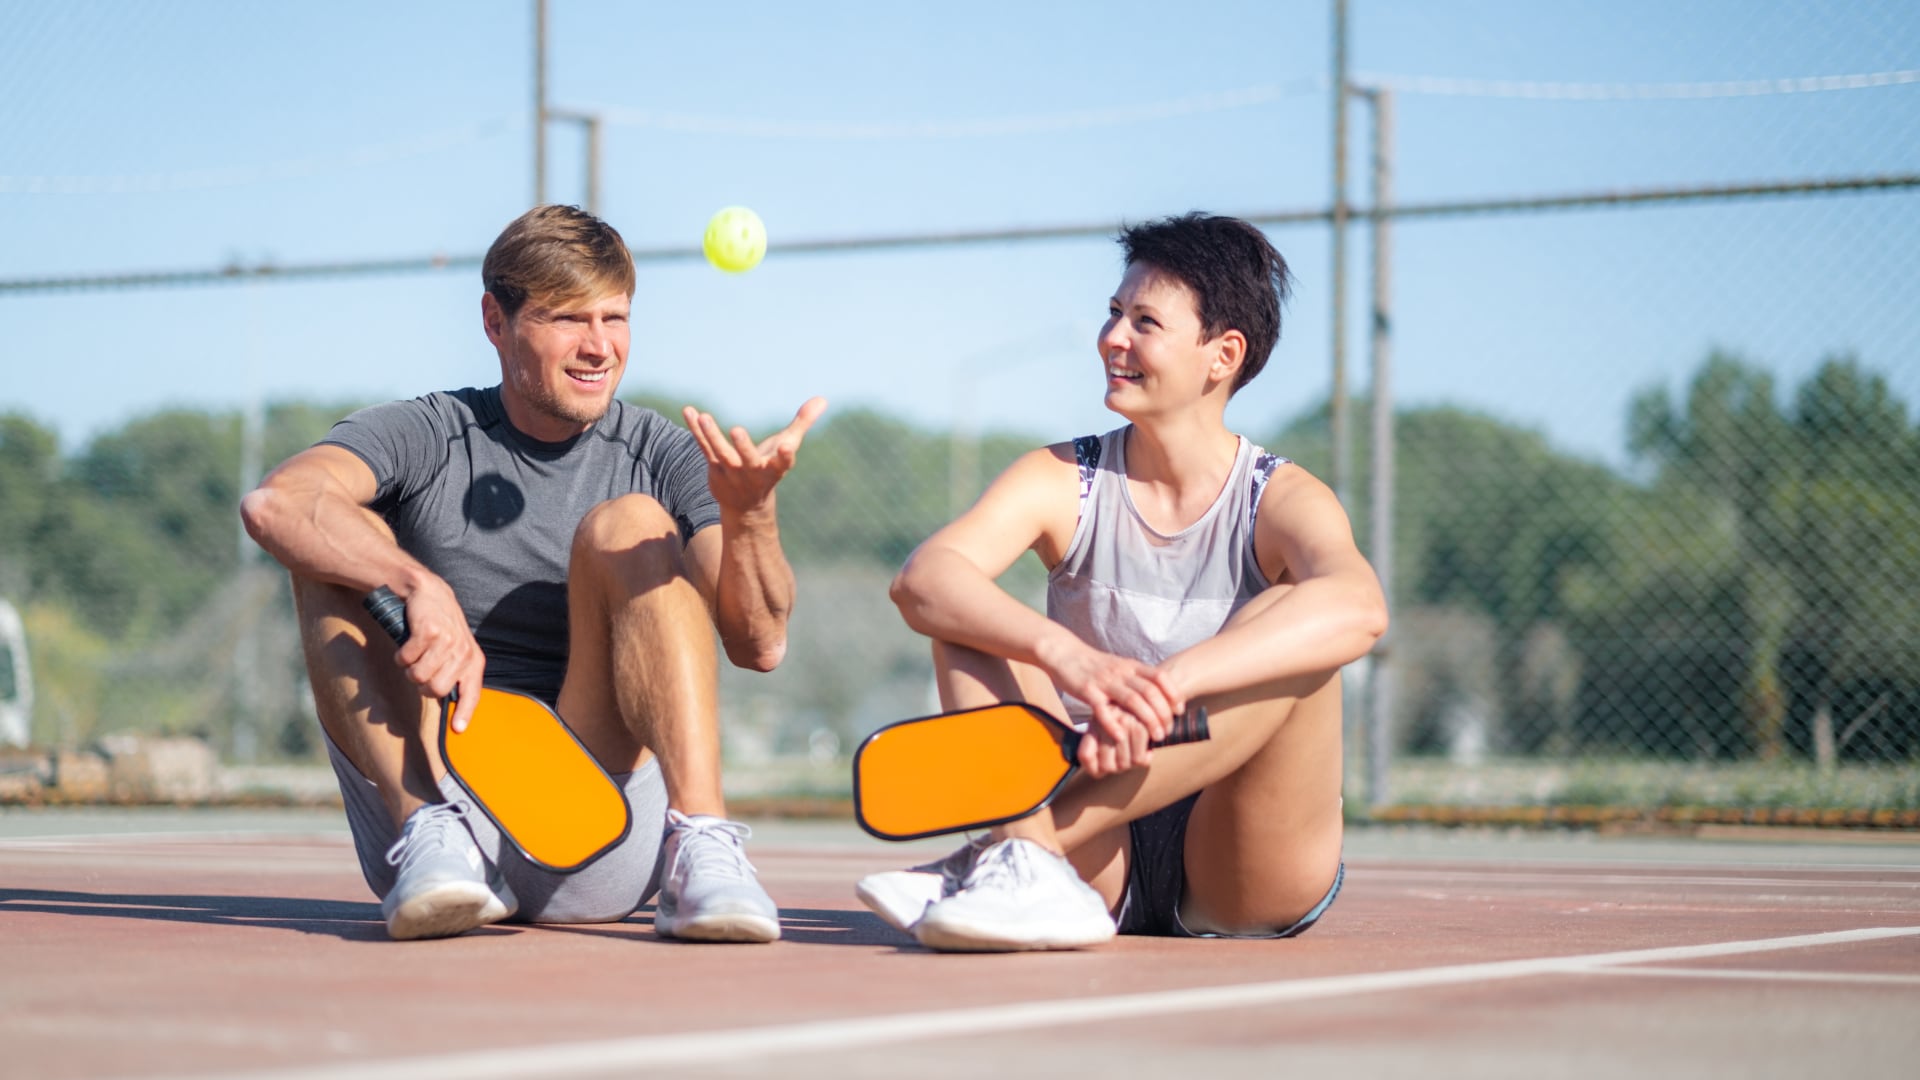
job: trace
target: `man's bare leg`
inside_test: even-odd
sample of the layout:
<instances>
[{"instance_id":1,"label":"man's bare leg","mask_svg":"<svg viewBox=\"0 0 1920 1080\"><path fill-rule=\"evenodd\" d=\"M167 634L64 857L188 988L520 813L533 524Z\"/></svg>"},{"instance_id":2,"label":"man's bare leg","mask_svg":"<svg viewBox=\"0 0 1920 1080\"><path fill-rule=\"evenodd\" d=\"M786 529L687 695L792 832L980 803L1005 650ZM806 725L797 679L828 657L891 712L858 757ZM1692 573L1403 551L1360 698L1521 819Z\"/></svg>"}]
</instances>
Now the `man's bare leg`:
<instances>
[{"instance_id":1,"label":"man's bare leg","mask_svg":"<svg viewBox=\"0 0 1920 1080\"><path fill-rule=\"evenodd\" d=\"M748 830L725 819L718 720L715 632L707 607L687 574L678 525L657 501L632 494L595 506L576 531L569 574L570 662L557 709L597 758L612 771L632 771L652 757L659 761L669 805L662 880L654 927L662 935L708 941L763 942L779 938L778 910L755 879L741 844Z\"/></svg>"},{"instance_id":2,"label":"man's bare leg","mask_svg":"<svg viewBox=\"0 0 1920 1080\"><path fill-rule=\"evenodd\" d=\"M352 590L293 576L292 585L300 632L317 714L329 738L357 771L373 784L400 839L385 853L396 869L393 884L381 901L389 934L398 940L450 936L511 916L516 904L503 882L489 881L489 871L470 831L459 820L464 810L445 804L437 784L443 773L439 752L439 704L416 687L394 661L392 642L373 622Z\"/></svg>"},{"instance_id":3,"label":"man's bare leg","mask_svg":"<svg viewBox=\"0 0 1920 1080\"><path fill-rule=\"evenodd\" d=\"M568 671L557 709L605 768L627 772L658 756L671 807L685 814L724 816L717 697L717 658L712 621L703 600L687 575L677 523L656 501L640 496L627 496L598 505L576 530L569 579L570 635Z\"/></svg>"},{"instance_id":4,"label":"man's bare leg","mask_svg":"<svg viewBox=\"0 0 1920 1080\"><path fill-rule=\"evenodd\" d=\"M317 715L328 736L360 773L375 785L396 829L421 806L441 801L437 783L441 770L438 751L438 703L418 691L393 659L390 639L374 625L351 590L294 576L292 588L305 659Z\"/></svg>"}]
</instances>

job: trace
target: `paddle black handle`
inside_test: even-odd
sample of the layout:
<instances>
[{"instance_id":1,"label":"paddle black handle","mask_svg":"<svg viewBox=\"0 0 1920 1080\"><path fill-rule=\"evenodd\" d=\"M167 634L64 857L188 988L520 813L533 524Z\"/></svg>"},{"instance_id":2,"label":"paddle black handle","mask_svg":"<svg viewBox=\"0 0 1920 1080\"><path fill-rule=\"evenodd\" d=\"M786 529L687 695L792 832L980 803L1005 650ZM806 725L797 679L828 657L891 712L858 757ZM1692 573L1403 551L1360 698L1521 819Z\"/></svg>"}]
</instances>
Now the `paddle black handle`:
<instances>
[{"instance_id":1,"label":"paddle black handle","mask_svg":"<svg viewBox=\"0 0 1920 1080\"><path fill-rule=\"evenodd\" d=\"M1166 738L1148 743L1151 749L1183 744L1206 741L1211 738L1207 712L1203 705L1196 704L1184 713L1174 717ZM1061 742L1061 749L1068 762L1077 763L1079 745L1086 735L1079 731L1073 731Z\"/></svg>"},{"instance_id":2,"label":"paddle black handle","mask_svg":"<svg viewBox=\"0 0 1920 1080\"><path fill-rule=\"evenodd\" d=\"M393 639L397 647L405 645L411 634L406 618L405 601L385 585L376 588L363 599L363 605L373 618ZM459 701L459 691L457 685L446 700L453 703Z\"/></svg>"},{"instance_id":3,"label":"paddle black handle","mask_svg":"<svg viewBox=\"0 0 1920 1080\"><path fill-rule=\"evenodd\" d=\"M373 618L393 639L396 645L404 645L411 634L406 619L405 601L385 585L376 588L364 598L363 605Z\"/></svg>"}]
</instances>

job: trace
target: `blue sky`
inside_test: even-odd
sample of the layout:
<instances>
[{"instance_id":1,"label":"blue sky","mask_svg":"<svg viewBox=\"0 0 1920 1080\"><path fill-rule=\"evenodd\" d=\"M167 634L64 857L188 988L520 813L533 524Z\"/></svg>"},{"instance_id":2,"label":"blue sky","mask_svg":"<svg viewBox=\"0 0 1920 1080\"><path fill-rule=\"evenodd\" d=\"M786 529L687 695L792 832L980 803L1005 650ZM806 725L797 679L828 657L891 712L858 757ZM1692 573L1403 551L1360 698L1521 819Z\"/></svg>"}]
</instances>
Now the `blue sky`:
<instances>
[{"instance_id":1,"label":"blue sky","mask_svg":"<svg viewBox=\"0 0 1920 1080\"><path fill-rule=\"evenodd\" d=\"M715 208L746 203L767 220L772 251L760 269L734 278L692 261L642 266L628 388L695 400L756 428L783 420L809 394L878 407L926 424L1015 429L1053 438L1107 428L1092 337L1119 271L1115 246L1099 239L836 255L783 254L783 239L1129 220L1200 208L1229 213L1319 208L1329 197L1329 3L747 3L693 8L551 0L550 102L607 115L603 213L637 246L692 245ZM0 278L479 252L530 200L530 3L3 3L0 30ZM1902 193L1403 223L1394 234L1396 398L1405 404L1457 403L1540 429L1565 450L1618 463L1626 400L1646 385L1678 386L1710 348L1728 348L1794 382L1831 352L1852 351L1920 402L1920 191ZM1825 92L1741 96L1706 84L1920 70L1920 17L1911 3L1579 2L1352 0L1351 68L1398 80L1396 186L1404 202L1920 170L1920 81ZM251 399L376 400L498 379L479 326L478 274L464 271L283 285L0 295L0 409L23 411L58 429L67 444L168 404L229 409ZM1284 339L1267 373L1236 400L1229 420L1261 435L1327 394L1330 314L1327 229L1282 226L1271 233L1300 276ZM1366 229L1352 231L1351 386L1364 392ZM577 134L551 129L550 199L583 199ZM1692 85L1641 99L1565 100L1568 84ZM1413 77L1500 82L1468 94L1411 92ZM1356 113L1353 197L1366 202L1364 111Z\"/></svg>"}]
</instances>

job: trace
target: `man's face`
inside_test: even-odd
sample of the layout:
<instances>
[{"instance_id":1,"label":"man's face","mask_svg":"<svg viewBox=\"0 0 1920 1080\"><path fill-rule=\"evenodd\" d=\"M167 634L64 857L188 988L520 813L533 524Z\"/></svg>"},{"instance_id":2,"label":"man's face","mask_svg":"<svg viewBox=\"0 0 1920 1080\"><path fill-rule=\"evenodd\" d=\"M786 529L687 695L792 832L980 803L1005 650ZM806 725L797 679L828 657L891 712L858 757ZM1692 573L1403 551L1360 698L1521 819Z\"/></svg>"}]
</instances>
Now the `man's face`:
<instances>
[{"instance_id":1,"label":"man's face","mask_svg":"<svg viewBox=\"0 0 1920 1080\"><path fill-rule=\"evenodd\" d=\"M491 295L483 296L483 315L487 334L499 353L509 415L529 436L555 442L586 430L608 412L626 363L630 344L630 297L617 291L594 299L565 302L527 301L516 315L508 319Z\"/></svg>"},{"instance_id":2,"label":"man's face","mask_svg":"<svg viewBox=\"0 0 1920 1080\"><path fill-rule=\"evenodd\" d=\"M1229 334L1203 343L1197 296L1183 281L1138 262L1128 268L1109 305L1109 314L1096 343L1106 371L1106 406L1126 417L1167 410L1198 400L1217 379L1223 341Z\"/></svg>"}]
</instances>

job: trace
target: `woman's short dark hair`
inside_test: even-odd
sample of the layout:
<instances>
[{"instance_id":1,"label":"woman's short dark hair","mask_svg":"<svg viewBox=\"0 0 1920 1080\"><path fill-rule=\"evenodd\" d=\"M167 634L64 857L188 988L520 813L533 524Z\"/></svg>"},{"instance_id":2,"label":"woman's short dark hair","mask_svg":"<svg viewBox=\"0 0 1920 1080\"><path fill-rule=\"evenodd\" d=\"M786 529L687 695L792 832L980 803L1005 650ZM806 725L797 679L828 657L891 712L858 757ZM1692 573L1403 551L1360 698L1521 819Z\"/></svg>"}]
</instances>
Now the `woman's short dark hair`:
<instances>
[{"instance_id":1,"label":"woman's short dark hair","mask_svg":"<svg viewBox=\"0 0 1920 1080\"><path fill-rule=\"evenodd\" d=\"M1244 360L1231 390L1236 393L1262 370L1281 334L1283 306L1291 294L1292 276L1285 260L1257 227L1240 219L1195 211L1125 228L1118 238L1128 267L1142 263L1179 280L1196 294L1203 341L1211 341L1230 329L1239 330L1248 341Z\"/></svg>"}]
</instances>

